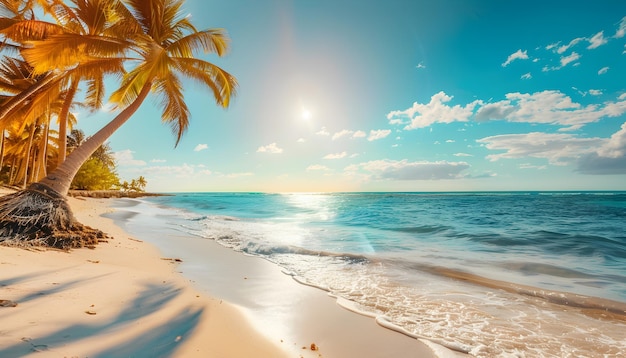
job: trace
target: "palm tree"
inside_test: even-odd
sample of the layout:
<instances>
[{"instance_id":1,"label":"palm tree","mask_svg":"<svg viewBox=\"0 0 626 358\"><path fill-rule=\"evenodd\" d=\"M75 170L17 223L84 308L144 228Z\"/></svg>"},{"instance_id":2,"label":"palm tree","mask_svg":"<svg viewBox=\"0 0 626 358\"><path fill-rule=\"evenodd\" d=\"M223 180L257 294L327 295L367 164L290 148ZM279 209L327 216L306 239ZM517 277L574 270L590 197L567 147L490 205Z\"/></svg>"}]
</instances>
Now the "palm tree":
<instances>
[{"instance_id":1,"label":"palm tree","mask_svg":"<svg viewBox=\"0 0 626 358\"><path fill-rule=\"evenodd\" d=\"M17 240L64 247L80 245L84 227L75 221L65 199L72 179L83 163L121 126L133 115L151 92L158 95L163 108L162 120L170 125L178 143L188 126L190 114L183 98L181 76L192 79L210 89L218 105L227 107L237 85L235 78L215 64L193 57L197 49L222 56L228 50L228 38L222 29L213 29L198 31L181 11L183 0L127 0L128 8L122 2L110 0L112 14L108 19L120 19L125 22L125 42L112 36L75 34L51 35L45 41L30 41L30 47L24 57L29 61L34 61L34 73L49 73L54 70L69 71L78 67L78 63L111 56L122 42L130 45L126 54L134 53L135 57L128 59L133 67L124 75L120 88L112 94L111 99L122 110L115 118L71 153L64 162L45 178L7 199L0 198L0 241Z\"/></svg>"},{"instance_id":2,"label":"palm tree","mask_svg":"<svg viewBox=\"0 0 626 358\"><path fill-rule=\"evenodd\" d=\"M145 188L147 184L147 180L143 176L139 176L139 178L137 178L137 184L140 191L143 191Z\"/></svg>"},{"instance_id":3,"label":"palm tree","mask_svg":"<svg viewBox=\"0 0 626 358\"><path fill-rule=\"evenodd\" d=\"M70 7L58 0L47 1L39 0L39 4L45 13L55 19L56 23L50 23L32 18L19 21L12 21L2 31L5 37L16 42L22 56L35 67L35 72L50 82L41 81L48 89L59 85L64 91L65 101L58 116L59 124L59 148L58 165L65 160L66 136L70 113L80 82L87 81L87 91L83 105L95 111L102 106L104 97L104 75L109 74L118 74L124 71L122 53L129 47L124 34L134 29L124 21L107 21L107 17L111 14L111 7L119 2L115 0L72 0L75 6ZM10 109L22 104L27 98L16 96L2 108L8 113L0 111L0 118L10 118ZM60 52L50 51L50 47L57 46L58 41L74 41L70 50ZM85 52L87 47L99 46L100 56L92 56ZM39 95L45 94L39 87L34 87L34 91ZM64 71L57 71L61 67ZM51 55L59 56L51 58Z\"/></svg>"}]
</instances>

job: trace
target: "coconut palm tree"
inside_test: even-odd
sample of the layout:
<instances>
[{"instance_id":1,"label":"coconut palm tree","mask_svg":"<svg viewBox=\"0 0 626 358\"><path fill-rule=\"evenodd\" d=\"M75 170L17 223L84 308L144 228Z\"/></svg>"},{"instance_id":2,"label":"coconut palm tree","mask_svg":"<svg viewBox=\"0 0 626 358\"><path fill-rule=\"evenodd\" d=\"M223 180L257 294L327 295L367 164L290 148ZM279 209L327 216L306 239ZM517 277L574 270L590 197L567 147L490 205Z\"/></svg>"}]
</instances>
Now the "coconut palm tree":
<instances>
[{"instance_id":1,"label":"coconut palm tree","mask_svg":"<svg viewBox=\"0 0 626 358\"><path fill-rule=\"evenodd\" d=\"M2 31L5 37L18 44L13 47L19 48L21 55L35 67L35 72L40 76L46 75L45 79L50 81L46 88L56 89L53 86L59 86L64 90L65 101L58 116L59 126L59 148L58 165L65 160L66 137L71 108L80 83L84 81L87 83L87 92L83 104L92 110L102 107L104 96L104 75L109 74L119 74L124 72L122 55L128 46L124 34L134 28L123 21L108 21L111 7L119 2L115 0L72 0L75 6L71 7L58 0L49 1L39 0L39 4L45 13L55 19L55 24L33 18L10 22ZM74 41L75 48L65 52L50 52L48 46L56 46L59 40L66 41ZM3 108L14 108L30 97L14 96L11 107L8 102ZM92 56L84 51L87 46L98 46L99 57ZM0 119L9 120L12 112L4 113L0 111ZM46 92L34 86L36 95L43 96ZM50 55L57 55L57 58L50 58ZM47 51L47 56L40 57ZM61 67L65 71L57 71ZM76 49L84 50L77 53ZM55 62L55 67L49 64Z\"/></svg>"},{"instance_id":2,"label":"coconut palm tree","mask_svg":"<svg viewBox=\"0 0 626 358\"><path fill-rule=\"evenodd\" d=\"M64 247L81 245L84 227L75 221L65 199L72 179L81 166L91 155L104 142L133 115L151 92L158 94L163 111L161 120L170 125L178 143L188 126L190 114L183 95L181 77L189 78L210 89L218 105L227 107L237 85L234 77L219 67L194 56L198 50L223 56L228 48L228 38L222 29L197 30L182 12L183 0L128 0L123 3L112 0L111 15L108 19L122 19L127 25L123 34L130 46L128 52L131 68L123 77L120 88L113 93L110 100L122 110L115 118L70 154L64 162L45 178L7 199L0 199L0 241L25 241ZM35 74L56 71L69 71L85 61L109 56L117 50L121 41L111 36L111 47L102 39L104 35L90 36L82 34L49 36L45 41L30 41L31 47L23 53L28 62L33 61Z\"/></svg>"}]
</instances>

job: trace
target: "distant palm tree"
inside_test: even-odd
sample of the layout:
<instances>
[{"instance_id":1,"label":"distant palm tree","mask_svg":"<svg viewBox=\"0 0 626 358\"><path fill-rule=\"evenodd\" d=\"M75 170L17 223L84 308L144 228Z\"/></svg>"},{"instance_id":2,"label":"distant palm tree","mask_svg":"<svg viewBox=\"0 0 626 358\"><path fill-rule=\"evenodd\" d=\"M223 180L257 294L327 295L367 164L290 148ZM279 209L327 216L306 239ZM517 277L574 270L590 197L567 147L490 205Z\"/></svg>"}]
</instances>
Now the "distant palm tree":
<instances>
[{"instance_id":1,"label":"distant palm tree","mask_svg":"<svg viewBox=\"0 0 626 358\"><path fill-rule=\"evenodd\" d=\"M177 145L188 126L190 113L184 101L180 76L190 78L210 89L218 105L227 107L237 85L235 78L214 64L194 57L194 53L198 50L223 56L228 49L228 39L223 30L217 29L198 31L181 11L183 0L127 0L128 8L122 2L113 0L80 0L93 2L107 1L111 4L108 20L123 21L125 25L120 38L112 34L93 36L80 33L52 35L41 41L30 41L28 51L24 56L27 60L36 62L34 74L40 74L74 70L81 62L113 56L122 43L129 45L127 54L135 53L136 57L129 59L134 66L124 75L120 88L113 93L111 99L122 111L110 122L71 153L59 167L42 180L8 199L0 198L0 241L29 241L34 237L41 242L58 246L76 246L74 240L83 233L68 236L67 232L83 230L74 220L65 198L72 180L82 164L122 125L132 116L151 92L158 94L163 109L162 120L170 125L176 137ZM34 216L24 219L26 213Z\"/></svg>"},{"instance_id":2,"label":"distant palm tree","mask_svg":"<svg viewBox=\"0 0 626 358\"><path fill-rule=\"evenodd\" d=\"M147 184L147 180L143 176L139 176L139 178L137 180L137 184L140 190L144 190Z\"/></svg>"}]
</instances>

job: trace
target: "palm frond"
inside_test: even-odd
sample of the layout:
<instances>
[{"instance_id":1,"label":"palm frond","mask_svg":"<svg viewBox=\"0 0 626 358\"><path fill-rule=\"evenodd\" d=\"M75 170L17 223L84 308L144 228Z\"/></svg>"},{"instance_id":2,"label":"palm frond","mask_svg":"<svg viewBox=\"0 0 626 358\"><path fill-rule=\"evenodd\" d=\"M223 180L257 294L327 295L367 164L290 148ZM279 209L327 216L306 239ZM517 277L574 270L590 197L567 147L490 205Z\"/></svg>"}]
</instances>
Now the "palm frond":
<instances>
[{"instance_id":1,"label":"palm frond","mask_svg":"<svg viewBox=\"0 0 626 358\"><path fill-rule=\"evenodd\" d=\"M219 56L223 56L228 50L230 41L228 36L223 29L210 29L193 33L192 33L169 45L167 48L168 53L172 56L177 57L192 57L194 52L198 49L202 49L206 53L215 53Z\"/></svg>"},{"instance_id":2,"label":"palm frond","mask_svg":"<svg viewBox=\"0 0 626 358\"><path fill-rule=\"evenodd\" d=\"M45 41L33 41L27 42L32 46L22 51L22 55L33 67L34 73L44 73L54 69L60 69L65 70L94 57L116 57L123 56L128 46L127 42L109 37L99 36L86 36L70 34L61 34L51 36Z\"/></svg>"},{"instance_id":3,"label":"palm frond","mask_svg":"<svg viewBox=\"0 0 626 358\"><path fill-rule=\"evenodd\" d=\"M236 94L237 84L236 78L219 67L209 62L193 58L177 58L174 59L177 66L177 70L185 76L194 80L198 83L211 89L215 99L218 104L224 107L228 107L231 98Z\"/></svg>"},{"instance_id":4,"label":"palm frond","mask_svg":"<svg viewBox=\"0 0 626 358\"><path fill-rule=\"evenodd\" d=\"M38 20L23 20L9 24L10 20L1 26L9 25L9 26L2 28L2 36L18 43L34 40L43 40L53 35L60 34L64 32L63 28L56 24Z\"/></svg>"},{"instance_id":5,"label":"palm frond","mask_svg":"<svg viewBox=\"0 0 626 358\"><path fill-rule=\"evenodd\" d=\"M182 83L174 74L170 73L167 77L156 79L154 87L159 96L160 104L163 108L162 121L169 124L173 133L176 137L176 144L177 146L184 133L188 128L190 112L184 100L182 89Z\"/></svg>"},{"instance_id":6,"label":"palm frond","mask_svg":"<svg viewBox=\"0 0 626 358\"><path fill-rule=\"evenodd\" d=\"M149 72L144 64L140 64L132 70L124 75L122 83L118 89L111 94L110 101L124 107L131 105L138 96L141 90L148 80L148 74Z\"/></svg>"}]
</instances>

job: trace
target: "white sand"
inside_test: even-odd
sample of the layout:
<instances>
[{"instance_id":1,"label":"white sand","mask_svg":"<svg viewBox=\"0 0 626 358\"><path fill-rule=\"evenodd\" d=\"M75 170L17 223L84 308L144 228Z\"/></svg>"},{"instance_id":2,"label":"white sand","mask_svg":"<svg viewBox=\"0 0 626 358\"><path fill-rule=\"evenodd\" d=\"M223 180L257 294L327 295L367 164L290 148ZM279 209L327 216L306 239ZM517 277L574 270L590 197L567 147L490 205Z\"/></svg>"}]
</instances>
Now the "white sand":
<instances>
[{"instance_id":1,"label":"white sand","mask_svg":"<svg viewBox=\"0 0 626 358\"><path fill-rule=\"evenodd\" d=\"M229 303L196 292L176 270L176 266L171 260L164 260L153 245L134 240L107 219L99 217L107 208L103 199L71 200L71 204L78 219L83 223L103 230L115 238L108 243L102 243L94 250L82 249L69 252L51 251L30 251L0 246L0 300L10 300L17 303L17 307L0 307L0 357L83 357L87 356L180 357L280 357L287 356L282 349L259 334L238 309Z\"/></svg>"}]
</instances>

